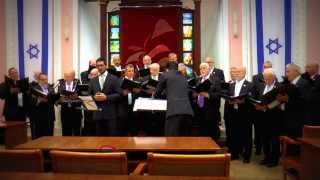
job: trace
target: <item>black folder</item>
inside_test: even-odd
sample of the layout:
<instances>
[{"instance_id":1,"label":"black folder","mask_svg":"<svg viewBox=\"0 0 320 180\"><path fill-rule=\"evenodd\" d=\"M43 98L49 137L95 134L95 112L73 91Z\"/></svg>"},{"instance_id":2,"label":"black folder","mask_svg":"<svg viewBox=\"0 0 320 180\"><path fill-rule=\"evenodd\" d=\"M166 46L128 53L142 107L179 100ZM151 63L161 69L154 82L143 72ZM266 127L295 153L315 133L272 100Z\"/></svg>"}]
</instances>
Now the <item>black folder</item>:
<instances>
[{"instance_id":1,"label":"black folder","mask_svg":"<svg viewBox=\"0 0 320 180\"><path fill-rule=\"evenodd\" d=\"M33 87L32 89L31 87L31 93L36 96L39 97L46 98L47 99L48 98L48 94L47 94L44 92L40 90Z\"/></svg>"},{"instance_id":2,"label":"black folder","mask_svg":"<svg viewBox=\"0 0 320 180\"><path fill-rule=\"evenodd\" d=\"M211 83L209 79L208 79L203 82L194 87L191 87L191 89L192 89L199 93L200 92L208 92L211 86Z\"/></svg>"},{"instance_id":3,"label":"black folder","mask_svg":"<svg viewBox=\"0 0 320 180\"><path fill-rule=\"evenodd\" d=\"M142 83L142 86L144 89L155 88L157 87L159 81L155 80L150 78L150 79Z\"/></svg>"},{"instance_id":4,"label":"black folder","mask_svg":"<svg viewBox=\"0 0 320 180\"><path fill-rule=\"evenodd\" d=\"M108 73L109 73L116 76L120 78L122 76L122 72L124 71L116 71L118 70L111 68L109 68L107 69Z\"/></svg>"},{"instance_id":5,"label":"black folder","mask_svg":"<svg viewBox=\"0 0 320 180\"><path fill-rule=\"evenodd\" d=\"M196 85L196 78L191 78L187 80L189 88L190 87L195 87Z\"/></svg>"},{"instance_id":6,"label":"black folder","mask_svg":"<svg viewBox=\"0 0 320 180\"><path fill-rule=\"evenodd\" d=\"M139 71L138 72L140 77L144 77L150 75L150 71L149 68L145 69L144 67L143 69L139 69Z\"/></svg>"},{"instance_id":7,"label":"black folder","mask_svg":"<svg viewBox=\"0 0 320 180\"><path fill-rule=\"evenodd\" d=\"M29 88L29 78L23 78L16 81L16 83L10 78L6 76L5 77L5 82L6 86L10 87L14 87L19 88L21 92L24 92L28 90Z\"/></svg>"},{"instance_id":8,"label":"black folder","mask_svg":"<svg viewBox=\"0 0 320 180\"><path fill-rule=\"evenodd\" d=\"M127 89L132 90L134 88L141 88L142 84L141 82L135 81L130 80L125 78L122 83L121 86L122 89Z\"/></svg>"},{"instance_id":9,"label":"black folder","mask_svg":"<svg viewBox=\"0 0 320 180\"><path fill-rule=\"evenodd\" d=\"M227 100L233 100L246 98L248 95L249 94L241 94L238 96L231 96L223 93L219 95L221 96L221 97Z\"/></svg>"}]
</instances>

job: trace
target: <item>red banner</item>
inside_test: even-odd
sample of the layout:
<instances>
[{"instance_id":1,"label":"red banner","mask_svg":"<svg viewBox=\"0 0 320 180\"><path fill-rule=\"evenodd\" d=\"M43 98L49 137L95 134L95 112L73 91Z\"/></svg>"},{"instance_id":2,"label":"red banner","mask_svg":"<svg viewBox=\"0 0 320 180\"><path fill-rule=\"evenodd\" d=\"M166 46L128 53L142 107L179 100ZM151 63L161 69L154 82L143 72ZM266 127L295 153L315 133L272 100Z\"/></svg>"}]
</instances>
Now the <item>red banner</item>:
<instances>
[{"instance_id":1,"label":"red banner","mask_svg":"<svg viewBox=\"0 0 320 180\"><path fill-rule=\"evenodd\" d=\"M168 53L174 52L179 55L181 51L181 43L180 39L181 35L181 8L177 7L164 7L162 8L120 8L120 15L121 23L120 38L121 58L123 64L137 64L141 65L143 56L146 55L150 55L154 63L167 58Z\"/></svg>"}]
</instances>

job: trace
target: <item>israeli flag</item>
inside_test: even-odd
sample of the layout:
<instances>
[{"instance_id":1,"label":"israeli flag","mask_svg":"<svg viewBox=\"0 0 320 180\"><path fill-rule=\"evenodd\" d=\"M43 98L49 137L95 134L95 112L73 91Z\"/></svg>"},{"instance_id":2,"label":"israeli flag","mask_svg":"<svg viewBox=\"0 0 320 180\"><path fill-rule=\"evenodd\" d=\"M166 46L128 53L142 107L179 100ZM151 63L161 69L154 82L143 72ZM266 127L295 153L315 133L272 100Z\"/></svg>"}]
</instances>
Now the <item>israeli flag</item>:
<instances>
[{"instance_id":1,"label":"israeli flag","mask_svg":"<svg viewBox=\"0 0 320 180\"><path fill-rule=\"evenodd\" d=\"M20 77L32 77L34 71L40 71L47 74L48 72L48 0L17 0L18 27L18 40L19 48L18 46L19 56L19 69Z\"/></svg>"},{"instance_id":2,"label":"israeli flag","mask_svg":"<svg viewBox=\"0 0 320 180\"><path fill-rule=\"evenodd\" d=\"M291 53L292 31L292 0L252 0L253 7L251 12L252 16L252 35L253 55L254 69L259 72L263 72L263 63L268 60L272 62L273 66L278 78L279 78L285 74L285 65L291 62Z\"/></svg>"}]
</instances>

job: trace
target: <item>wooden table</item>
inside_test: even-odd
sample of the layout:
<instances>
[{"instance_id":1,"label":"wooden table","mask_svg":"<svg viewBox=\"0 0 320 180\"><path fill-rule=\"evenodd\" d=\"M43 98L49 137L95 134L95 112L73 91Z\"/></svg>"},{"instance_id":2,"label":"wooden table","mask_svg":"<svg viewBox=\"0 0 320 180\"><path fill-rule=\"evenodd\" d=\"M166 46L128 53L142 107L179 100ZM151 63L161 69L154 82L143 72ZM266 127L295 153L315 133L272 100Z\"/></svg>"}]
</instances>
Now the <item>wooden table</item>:
<instances>
[{"instance_id":1,"label":"wooden table","mask_svg":"<svg viewBox=\"0 0 320 180\"><path fill-rule=\"evenodd\" d=\"M44 151L55 150L83 151L101 151L102 147L108 147L112 148L117 151L132 152L173 152L194 153L192 152L200 153L198 152L207 153L213 153L222 149L209 137L71 137L52 136L48 137L44 137L21 144L15 147L17 149L40 149Z\"/></svg>"},{"instance_id":2,"label":"wooden table","mask_svg":"<svg viewBox=\"0 0 320 180\"><path fill-rule=\"evenodd\" d=\"M0 122L0 129L4 129L5 147L7 148L11 148L19 144L25 143L27 140L27 126L26 122L22 121L7 121L5 122Z\"/></svg>"},{"instance_id":3,"label":"wooden table","mask_svg":"<svg viewBox=\"0 0 320 180\"><path fill-rule=\"evenodd\" d=\"M117 175L99 175L77 174L70 174L48 173L32 173L12 172L0 172L0 179L7 180L26 180L24 179L33 180L173 180L171 179L178 180L232 180L228 177L210 177L188 176L139 176Z\"/></svg>"},{"instance_id":4,"label":"wooden table","mask_svg":"<svg viewBox=\"0 0 320 180\"><path fill-rule=\"evenodd\" d=\"M306 180L319 180L320 178L320 138L302 138L298 140L301 142L301 158L302 166L301 179Z\"/></svg>"}]
</instances>

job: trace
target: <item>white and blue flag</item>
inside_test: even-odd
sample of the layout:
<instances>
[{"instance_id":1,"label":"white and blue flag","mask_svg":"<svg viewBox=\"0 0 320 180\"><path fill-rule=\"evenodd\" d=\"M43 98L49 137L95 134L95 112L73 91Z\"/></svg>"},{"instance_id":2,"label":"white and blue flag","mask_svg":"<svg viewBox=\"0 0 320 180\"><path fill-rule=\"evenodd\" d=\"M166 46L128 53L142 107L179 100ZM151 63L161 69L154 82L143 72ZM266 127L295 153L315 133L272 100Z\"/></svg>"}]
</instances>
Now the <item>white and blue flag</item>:
<instances>
[{"instance_id":1,"label":"white and blue flag","mask_svg":"<svg viewBox=\"0 0 320 180\"><path fill-rule=\"evenodd\" d=\"M18 46L19 72L21 77L32 77L34 71L40 71L47 74L48 72L48 45L49 47L48 38L49 31L48 4L48 0L17 0L18 29Z\"/></svg>"},{"instance_id":2,"label":"white and blue flag","mask_svg":"<svg viewBox=\"0 0 320 180\"><path fill-rule=\"evenodd\" d=\"M258 72L263 72L263 63L268 60L272 62L273 66L278 78L284 75L285 69L285 64L291 63L292 33L292 0L252 0L252 4L254 4L252 11L252 32L253 56L254 64Z\"/></svg>"}]
</instances>

